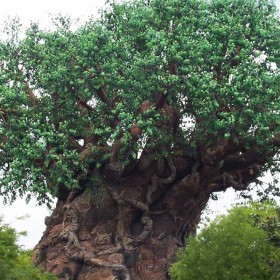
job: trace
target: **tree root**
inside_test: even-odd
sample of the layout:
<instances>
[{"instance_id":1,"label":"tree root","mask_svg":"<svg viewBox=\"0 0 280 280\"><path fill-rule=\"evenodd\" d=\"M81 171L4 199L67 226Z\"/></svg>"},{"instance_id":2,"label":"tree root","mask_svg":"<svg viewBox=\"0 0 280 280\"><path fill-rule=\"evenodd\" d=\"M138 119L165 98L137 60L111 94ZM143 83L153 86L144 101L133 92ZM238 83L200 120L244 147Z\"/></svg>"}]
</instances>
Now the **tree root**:
<instances>
[{"instance_id":1,"label":"tree root","mask_svg":"<svg viewBox=\"0 0 280 280\"><path fill-rule=\"evenodd\" d=\"M88 265L96 266L106 268L112 269L112 271L116 272L119 274L123 275L125 278L122 279L127 280L131 280L130 274L126 266L125 265L109 263L104 261L97 258L96 259L96 255L90 252L84 251L81 252L72 254L73 255L69 255L69 256L72 260L81 261Z\"/></svg>"},{"instance_id":2,"label":"tree root","mask_svg":"<svg viewBox=\"0 0 280 280\"><path fill-rule=\"evenodd\" d=\"M142 233L135 238L132 239L133 243L137 244L142 242L149 236L152 231L153 225L153 221L149 216L148 214L149 210L149 206L144 203L128 197L127 196L126 198L124 193L119 194L114 190L113 192L110 188L110 193L112 197L117 203L121 208L125 205L130 205L130 206L143 212L141 219L141 222L144 226ZM119 212L121 213L121 209ZM123 227L118 227L121 228Z\"/></svg>"}]
</instances>

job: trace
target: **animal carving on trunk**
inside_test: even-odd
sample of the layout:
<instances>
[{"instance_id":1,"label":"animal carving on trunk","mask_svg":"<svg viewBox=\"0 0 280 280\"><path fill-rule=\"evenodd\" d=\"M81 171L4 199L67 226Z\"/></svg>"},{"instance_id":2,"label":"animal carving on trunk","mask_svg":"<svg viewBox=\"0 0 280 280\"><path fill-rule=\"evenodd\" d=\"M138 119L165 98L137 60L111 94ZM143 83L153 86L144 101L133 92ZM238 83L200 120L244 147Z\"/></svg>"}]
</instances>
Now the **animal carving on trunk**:
<instances>
[{"instance_id":1,"label":"animal carving on trunk","mask_svg":"<svg viewBox=\"0 0 280 280\"><path fill-rule=\"evenodd\" d=\"M165 258L157 258L149 249L144 247L145 246L141 246L139 252L138 258L135 269L141 280L144 279L164 279L165 276L167 271L166 260Z\"/></svg>"},{"instance_id":2,"label":"animal carving on trunk","mask_svg":"<svg viewBox=\"0 0 280 280\"><path fill-rule=\"evenodd\" d=\"M79 230L80 226L77 212L72 208L71 209L71 205L66 205L65 208L66 210L63 222L63 229L61 233L59 234L58 238L63 240L67 240L67 243L65 247L66 251L70 250L70 246L73 245L73 246L82 250L84 249L80 243L77 234ZM64 227L65 223L69 218L70 220L70 224L66 227Z\"/></svg>"}]
</instances>

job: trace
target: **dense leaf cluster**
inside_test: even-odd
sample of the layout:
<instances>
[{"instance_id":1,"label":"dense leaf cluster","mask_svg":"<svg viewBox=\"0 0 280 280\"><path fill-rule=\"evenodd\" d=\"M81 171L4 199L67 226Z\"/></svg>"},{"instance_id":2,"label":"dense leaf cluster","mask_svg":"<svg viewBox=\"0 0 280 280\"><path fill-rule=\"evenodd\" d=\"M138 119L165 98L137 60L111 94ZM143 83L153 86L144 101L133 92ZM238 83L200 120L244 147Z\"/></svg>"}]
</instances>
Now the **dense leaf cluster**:
<instances>
[{"instance_id":1,"label":"dense leaf cluster","mask_svg":"<svg viewBox=\"0 0 280 280\"><path fill-rule=\"evenodd\" d=\"M49 274L44 273L39 269L34 266L31 261L31 252L25 251L17 244L17 240L20 234L16 232L13 228L3 223L2 218L0 220L0 280L21 280L19 279L27 280L53 280L57 278Z\"/></svg>"},{"instance_id":2,"label":"dense leaf cluster","mask_svg":"<svg viewBox=\"0 0 280 280\"><path fill-rule=\"evenodd\" d=\"M248 207L236 207L231 210L227 216L221 217L202 230L196 237L191 237L188 241L187 247L179 253L177 262L174 263L170 270L172 278L177 280L184 279L246 279L250 280L269 279L279 279L279 246L274 246L269 240L269 234L255 223L255 216L264 221L276 216L277 206L273 204L262 203L264 204L253 204ZM275 226L273 230L278 230Z\"/></svg>"},{"instance_id":3,"label":"dense leaf cluster","mask_svg":"<svg viewBox=\"0 0 280 280\"><path fill-rule=\"evenodd\" d=\"M280 246L280 210L278 206L274 214L266 217L262 217L261 215L254 215L255 223L255 224L268 233L268 239L267 239L270 243L279 248ZM280 261L277 255L269 259L269 263L271 267L272 267L276 275L279 279L280 275Z\"/></svg>"},{"instance_id":4,"label":"dense leaf cluster","mask_svg":"<svg viewBox=\"0 0 280 280\"><path fill-rule=\"evenodd\" d=\"M112 147L121 141L122 145L118 156L126 164L136 159L144 145L154 152L155 156L160 153L166 157L179 153L192 154L197 146L206 146L228 138L237 143L242 143L245 149L253 148L273 150L272 143L279 130L279 97L280 25L275 6L271 0L214 0L210 1L200 0L156 0L150 1L135 0L119 4L111 1L99 20L91 20L74 31L68 18L57 17L55 30L41 30L37 24L32 24L22 39L17 23L8 28L8 39L0 43L0 139L1 193L12 200L18 195L35 193L43 203L48 197L48 193L55 195L59 187L76 188L92 166L100 166L112 156ZM179 113L179 126L167 124L163 106L153 106L157 94L166 97L165 105ZM136 141L131 133L131 128L136 124L142 130ZM144 101L151 105L148 110L140 111ZM191 121L192 125L186 125L186 120Z\"/></svg>"}]
</instances>

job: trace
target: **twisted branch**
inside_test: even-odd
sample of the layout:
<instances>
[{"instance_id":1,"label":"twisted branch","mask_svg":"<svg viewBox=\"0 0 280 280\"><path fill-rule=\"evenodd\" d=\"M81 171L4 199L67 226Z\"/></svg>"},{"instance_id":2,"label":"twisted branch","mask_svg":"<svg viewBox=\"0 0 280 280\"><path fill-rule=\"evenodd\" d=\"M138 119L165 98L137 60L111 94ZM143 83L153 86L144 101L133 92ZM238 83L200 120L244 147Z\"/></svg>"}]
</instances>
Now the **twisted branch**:
<instances>
[{"instance_id":1,"label":"twisted branch","mask_svg":"<svg viewBox=\"0 0 280 280\"><path fill-rule=\"evenodd\" d=\"M158 175L155 174L153 175L151 180L152 182L151 186L148 186L147 194L146 195L146 199L148 203L148 204L152 204L152 195L160 188L162 189L164 185L166 185L172 183L176 178L176 169L175 167L172 159L169 159L168 162L171 172L170 176L166 178L159 178Z\"/></svg>"}]
</instances>

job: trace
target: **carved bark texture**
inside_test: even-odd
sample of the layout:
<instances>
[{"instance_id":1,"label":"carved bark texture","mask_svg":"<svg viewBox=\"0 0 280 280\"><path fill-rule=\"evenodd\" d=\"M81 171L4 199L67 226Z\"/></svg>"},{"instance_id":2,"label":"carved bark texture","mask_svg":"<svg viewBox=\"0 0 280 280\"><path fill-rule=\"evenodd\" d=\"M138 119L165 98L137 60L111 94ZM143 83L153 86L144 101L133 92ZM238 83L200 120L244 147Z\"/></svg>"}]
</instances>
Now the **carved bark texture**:
<instances>
[{"instance_id":1,"label":"carved bark texture","mask_svg":"<svg viewBox=\"0 0 280 280\"><path fill-rule=\"evenodd\" d=\"M67 199L58 201L56 207L51 216L45 219L47 227L42 238L34 250L34 260L35 264L56 275L61 279L96 280L111 280L115 279L132 280L166 280L168 268L173 261L177 249L183 246L186 236L195 233L195 228L200 219L201 214L212 192L224 190L230 186L238 190L244 189L259 173L259 167L251 164L250 160L246 166L239 153L236 157L227 155L232 154L229 147L229 154L221 154L218 149L214 150L208 149L198 161L189 162L185 159L178 157L168 161L163 159L153 160L148 155L141 158L137 165L129 175L120 175L120 172L113 172L115 163L110 163L99 172L84 191L74 190L69 193ZM234 160L239 163L240 168L233 168ZM231 169L224 168L231 164Z\"/></svg>"}]
</instances>

